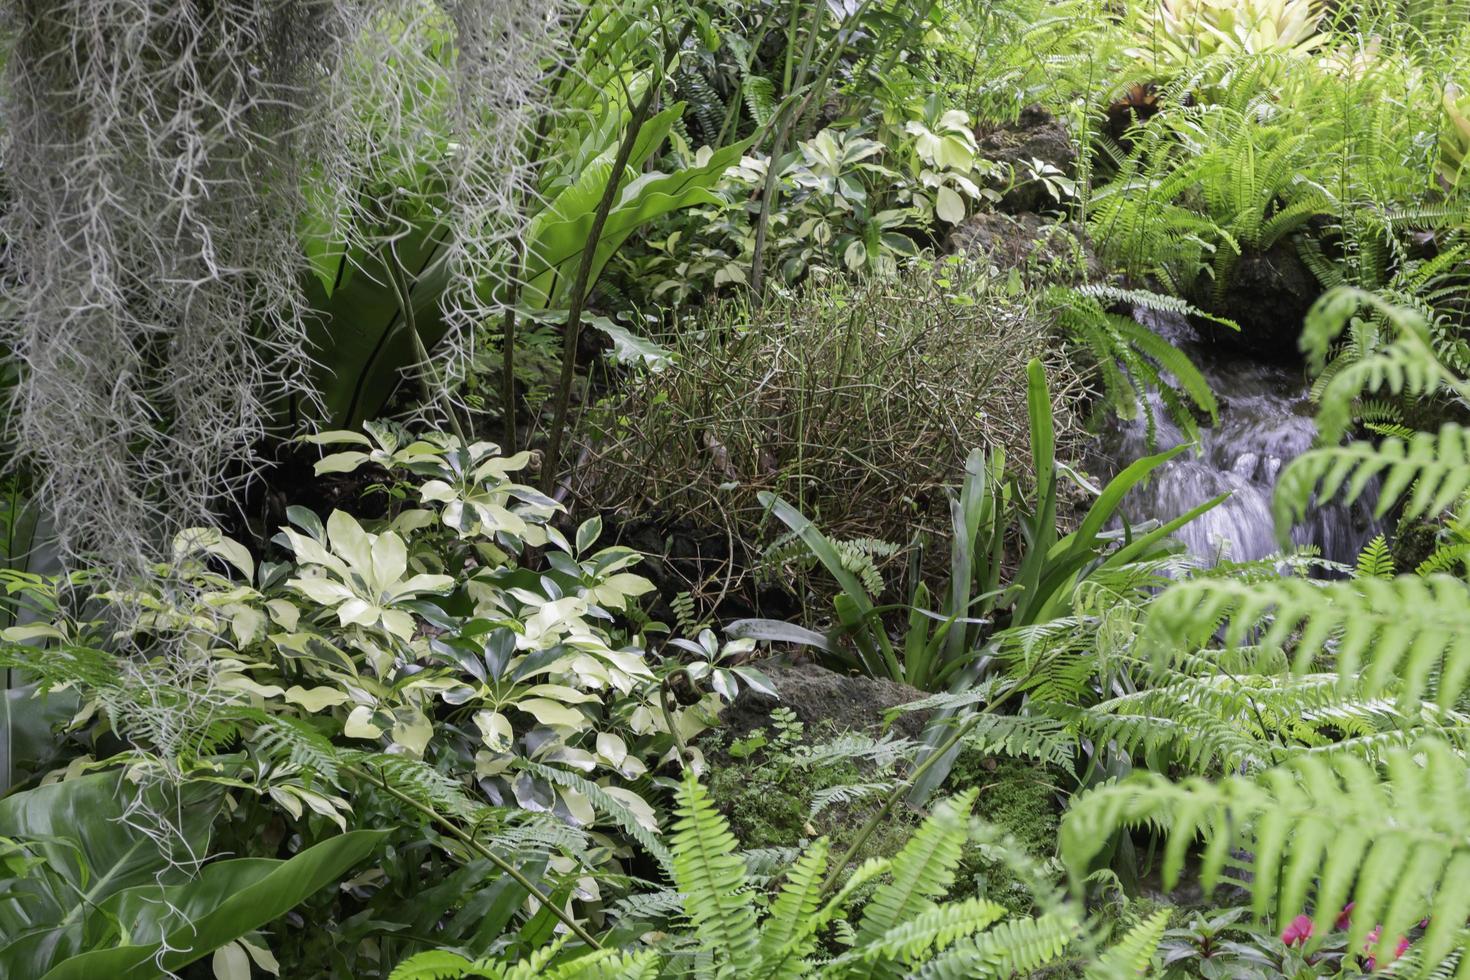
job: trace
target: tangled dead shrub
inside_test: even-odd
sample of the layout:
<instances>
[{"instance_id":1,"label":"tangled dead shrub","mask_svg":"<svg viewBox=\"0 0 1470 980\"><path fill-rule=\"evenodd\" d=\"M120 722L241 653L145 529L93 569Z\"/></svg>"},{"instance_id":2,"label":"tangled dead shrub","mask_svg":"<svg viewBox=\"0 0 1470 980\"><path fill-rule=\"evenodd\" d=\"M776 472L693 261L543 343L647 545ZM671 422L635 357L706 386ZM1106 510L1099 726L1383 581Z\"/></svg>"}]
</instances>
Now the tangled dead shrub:
<instances>
[{"instance_id":1,"label":"tangled dead shrub","mask_svg":"<svg viewBox=\"0 0 1470 980\"><path fill-rule=\"evenodd\" d=\"M895 280L814 282L753 312L742 303L717 306L664 339L675 355L673 365L635 381L588 413L582 427L582 460L571 486L581 506L630 515L654 514L684 532L722 537L727 546L717 565L684 576L688 589L704 602L727 592L763 566L762 555L786 530L765 515L756 495L768 489L797 504L830 536L866 548L873 541L905 546L921 531L942 536L947 525L946 486L957 484L971 448L1001 448L1017 473L1030 470L1025 365L1037 356L1046 364L1057 407L1056 426L1063 455L1081 434L1073 408L1083 387L1043 317L974 265L952 258L937 266L918 265Z\"/></svg>"}]
</instances>

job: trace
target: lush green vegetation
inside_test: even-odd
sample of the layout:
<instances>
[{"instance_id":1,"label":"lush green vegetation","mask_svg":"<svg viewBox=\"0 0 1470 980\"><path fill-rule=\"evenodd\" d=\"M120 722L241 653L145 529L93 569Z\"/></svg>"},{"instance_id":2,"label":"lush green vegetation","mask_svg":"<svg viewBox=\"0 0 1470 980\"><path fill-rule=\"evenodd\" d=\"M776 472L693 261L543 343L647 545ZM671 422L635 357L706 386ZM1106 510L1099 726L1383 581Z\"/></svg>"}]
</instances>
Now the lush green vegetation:
<instances>
[{"instance_id":1,"label":"lush green vegetation","mask_svg":"<svg viewBox=\"0 0 1470 980\"><path fill-rule=\"evenodd\" d=\"M0 566L0 976L21 978L872 977L1470 977L1470 7L1461 0L211 0L0 2L0 333L6 406ZM1317 441L1270 471L1276 555L1250 562L1188 553L1177 536L1231 503L1212 491L1168 514L1135 514L1136 493L1186 464L1233 408L1207 363L1218 358L1297 374ZM1350 505L1372 521L1355 561L1332 560L1297 530L1319 510ZM1138 458L1102 459L1097 433L1137 426Z\"/></svg>"}]
</instances>

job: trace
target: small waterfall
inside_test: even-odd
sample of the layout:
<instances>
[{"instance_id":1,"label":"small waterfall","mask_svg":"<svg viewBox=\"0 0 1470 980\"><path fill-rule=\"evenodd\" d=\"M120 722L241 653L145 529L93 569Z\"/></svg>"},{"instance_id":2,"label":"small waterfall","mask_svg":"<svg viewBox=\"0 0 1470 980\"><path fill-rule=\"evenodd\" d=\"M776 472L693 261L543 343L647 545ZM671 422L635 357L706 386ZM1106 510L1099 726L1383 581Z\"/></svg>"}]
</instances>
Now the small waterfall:
<instances>
[{"instance_id":1,"label":"small waterfall","mask_svg":"<svg viewBox=\"0 0 1470 980\"><path fill-rule=\"evenodd\" d=\"M1220 405L1219 423L1200 430L1200 451L1183 453L1156 471L1149 482L1131 492L1122 510L1131 522L1171 519L1225 491L1231 498L1181 529L1177 535L1192 553L1210 562L1223 557L1240 561L1263 558L1279 551L1270 504L1276 480L1285 465L1312 446L1316 435L1307 383L1300 371L1247 359L1202 342L1185 318L1148 310L1135 310L1135 319L1186 352L1205 375ZM1349 508L1336 503L1312 509L1291 535L1296 545L1317 545L1326 559L1350 563L1378 530L1364 501ZM1148 447L1145 419L1123 420L1103 435L1101 449L1112 471L1142 456L1184 443L1184 436L1168 417L1157 395L1149 395L1156 424L1154 449Z\"/></svg>"}]
</instances>

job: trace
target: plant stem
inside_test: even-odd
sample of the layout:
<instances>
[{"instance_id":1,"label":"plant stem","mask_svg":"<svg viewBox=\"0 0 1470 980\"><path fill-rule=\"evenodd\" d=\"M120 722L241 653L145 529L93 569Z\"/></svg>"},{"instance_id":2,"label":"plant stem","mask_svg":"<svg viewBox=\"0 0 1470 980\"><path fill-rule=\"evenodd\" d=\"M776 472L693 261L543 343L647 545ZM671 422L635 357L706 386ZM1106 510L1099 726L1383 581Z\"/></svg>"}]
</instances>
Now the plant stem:
<instances>
[{"instance_id":1,"label":"plant stem","mask_svg":"<svg viewBox=\"0 0 1470 980\"><path fill-rule=\"evenodd\" d=\"M568 927L577 938L593 949L602 949L600 943L577 922L575 918L556 905L548 895L542 891L511 864L481 844L436 811L391 786L380 772L376 775L354 766L348 766L348 771L370 782L374 782L395 799L428 817L444 831L480 856L488 860L524 888Z\"/></svg>"},{"instance_id":2,"label":"plant stem","mask_svg":"<svg viewBox=\"0 0 1470 980\"><path fill-rule=\"evenodd\" d=\"M554 491L575 372L575 357L579 340L584 306L592 266L602 234L638 136L660 90L665 66L692 30L692 20L667 48L657 76L650 75L647 90L635 108L613 163L587 238L571 294L568 319L564 333L563 360L546 457L543 462L542 489L548 496Z\"/></svg>"},{"instance_id":3,"label":"plant stem","mask_svg":"<svg viewBox=\"0 0 1470 980\"><path fill-rule=\"evenodd\" d=\"M435 384L430 384L429 373L432 369L427 348L418 330L409 287L394 244L390 243L388 247L388 257L385 263L405 324L413 343L416 356L420 364L419 380L426 403L442 399L444 409L451 427L463 447L467 449L469 444L456 412L442 381L436 377Z\"/></svg>"},{"instance_id":4,"label":"plant stem","mask_svg":"<svg viewBox=\"0 0 1470 980\"><path fill-rule=\"evenodd\" d=\"M697 685L686 667L681 666L663 677L659 684L659 704L667 727L675 745L681 768L686 768L694 758L685 741L679 732L672 713L673 707L676 703L674 694L668 683L676 676L683 674L693 688Z\"/></svg>"}]
</instances>

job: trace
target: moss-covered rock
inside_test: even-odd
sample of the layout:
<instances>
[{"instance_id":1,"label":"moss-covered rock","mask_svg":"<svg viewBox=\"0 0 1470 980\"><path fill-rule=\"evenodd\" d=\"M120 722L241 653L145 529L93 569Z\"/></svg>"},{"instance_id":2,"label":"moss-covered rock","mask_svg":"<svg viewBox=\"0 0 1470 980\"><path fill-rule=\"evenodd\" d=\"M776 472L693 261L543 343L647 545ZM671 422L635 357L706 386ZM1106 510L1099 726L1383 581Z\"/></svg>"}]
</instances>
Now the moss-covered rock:
<instances>
[{"instance_id":1,"label":"moss-covered rock","mask_svg":"<svg viewBox=\"0 0 1470 980\"><path fill-rule=\"evenodd\" d=\"M1061 814L1052 774L1041 764L1016 759L996 758L969 751L959 755L945 785L949 793L977 785L980 789L975 814L1016 844L1025 856L1039 863L1054 858ZM987 858L979 847L969 849L958 880L961 886L977 885L980 893L1021 915L1032 911L1033 900L1029 889L1015 873L1002 862Z\"/></svg>"}]
</instances>

